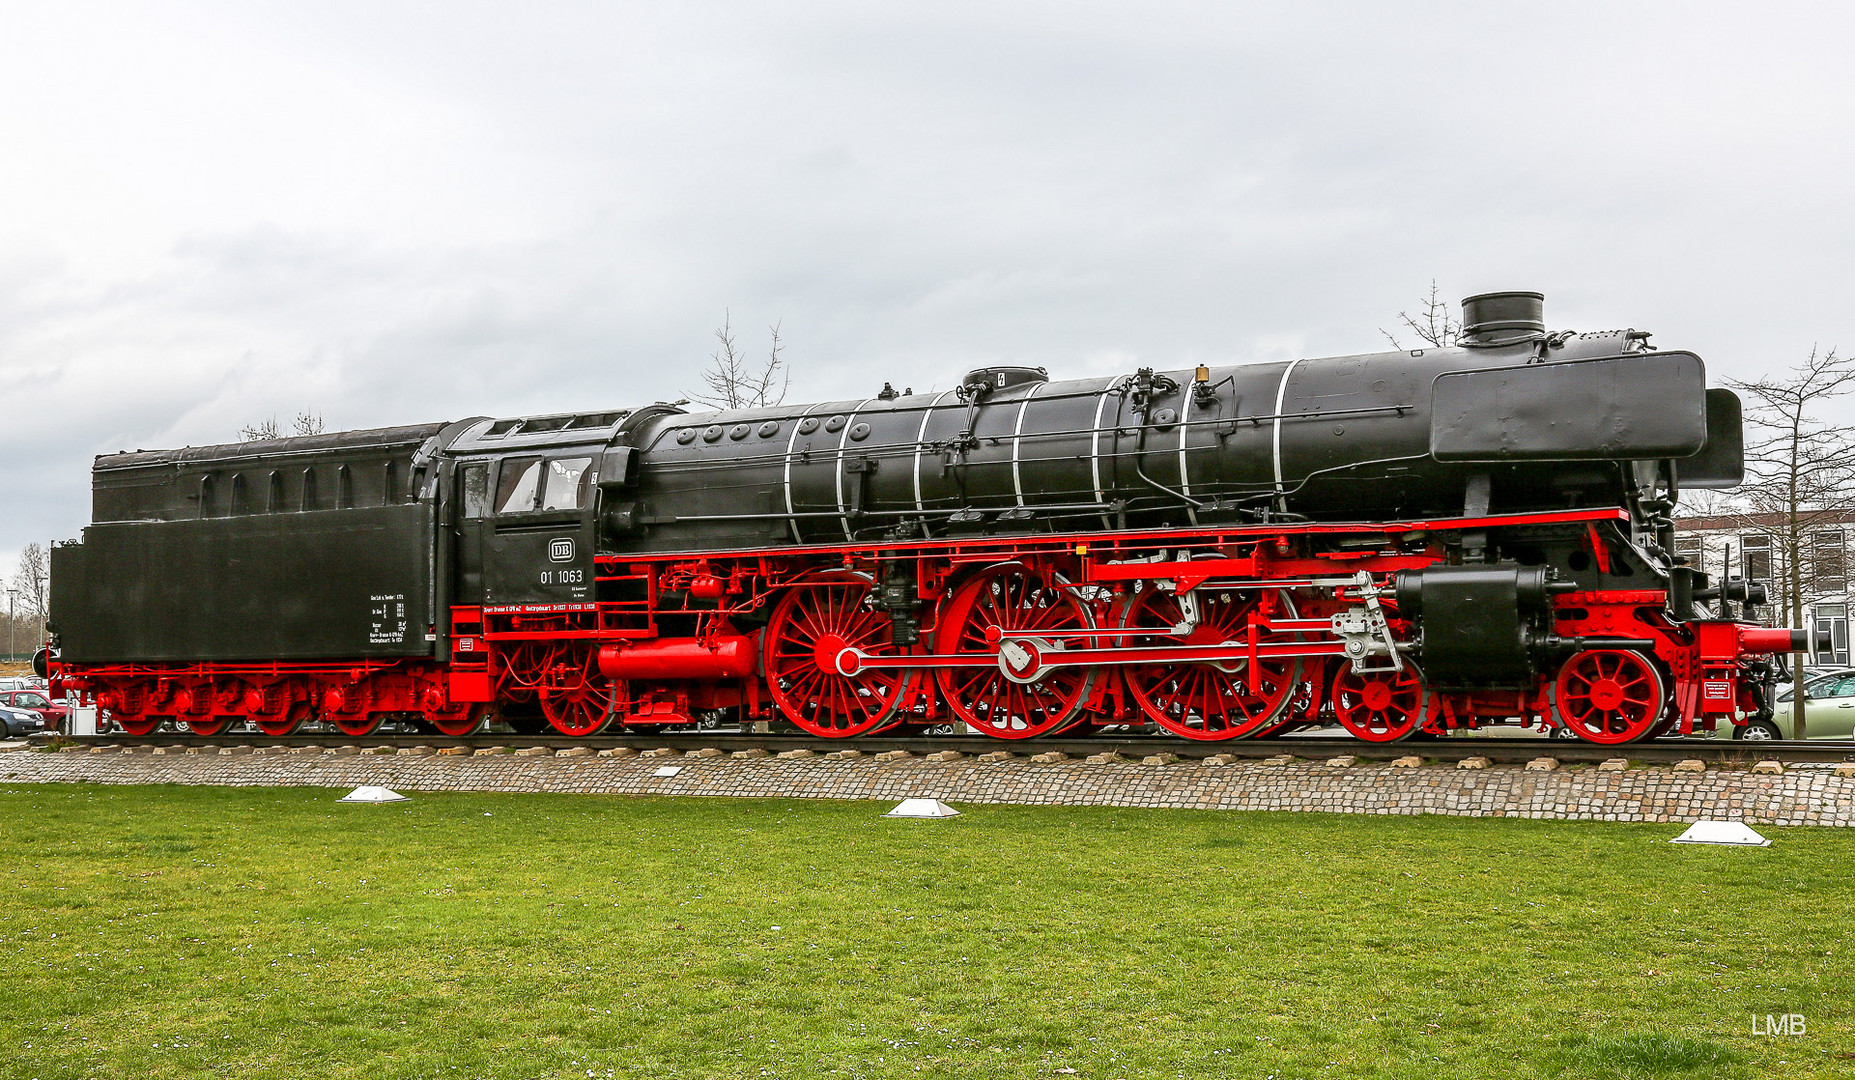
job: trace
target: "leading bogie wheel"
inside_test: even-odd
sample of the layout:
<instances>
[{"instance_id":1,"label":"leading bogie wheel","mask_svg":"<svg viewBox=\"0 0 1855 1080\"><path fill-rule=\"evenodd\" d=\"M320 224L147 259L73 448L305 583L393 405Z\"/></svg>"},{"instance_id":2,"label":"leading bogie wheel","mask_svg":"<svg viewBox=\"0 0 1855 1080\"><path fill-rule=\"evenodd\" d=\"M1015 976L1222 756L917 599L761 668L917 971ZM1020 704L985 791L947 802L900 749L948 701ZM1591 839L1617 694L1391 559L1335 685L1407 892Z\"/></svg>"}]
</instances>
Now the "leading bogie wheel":
<instances>
[{"instance_id":1,"label":"leading bogie wheel","mask_svg":"<svg viewBox=\"0 0 1855 1080\"><path fill-rule=\"evenodd\" d=\"M858 574L839 579L801 584L788 589L775 608L763 636L766 683L780 715L807 733L828 738L847 738L880 730L897 722L899 708L918 679L918 671L871 668L844 675L846 649L874 657L902 653L893 643L893 623L887 614L870 606L871 580Z\"/></svg>"},{"instance_id":2,"label":"leading bogie wheel","mask_svg":"<svg viewBox=\"0 0 1855 1080\"><path fill-rule=\"evenodd\" d=\"M1420 728L1430 710L1431 696L1415 666L1406 660L1401 671L1355 672L1350 663L1339 664L1330 691L1335 717L1350 734L1365 741L1392 742L1408 738Z\"/></svg>"},{"instance_id":3,"label":"leading bogie wheel","mask_svg":"<svg viewBox=\"0 0 1855 1080\"><path fill-rule=\"evenodd\" d=\"M936 654L983 653L995 659L984 666L940 668L938 677L941 693L953 717L986 735L1013 740L1056 733L1085 719L1084 709L1097 676L1093 666L1049 666L1033 662L1031 667L1009 676L996 660L1001 651L1000 639L1027 639L1040 654L1090 646L1090 639L1066 634L1095 625L1088 609L1062 583L1044 580L1022 564L1010 563L987 567L955 590L943 603L934 640Z\"/></svg>"},{"instance_id":4,"label":"leading bogie wheel","mask_svg":"<svg viewBox=\"0 0 1855 1080\"><path fill-rule=\"evenodd\" d=\"M1641 653L1628 650L1586 650L1567 659L1553 685L1553 702L1558 721L1584 740L1606 745L1629 743L1650 736L1663 719L1668 708L1666 685L1656 665Z\"/></svg>"}]
</instances>

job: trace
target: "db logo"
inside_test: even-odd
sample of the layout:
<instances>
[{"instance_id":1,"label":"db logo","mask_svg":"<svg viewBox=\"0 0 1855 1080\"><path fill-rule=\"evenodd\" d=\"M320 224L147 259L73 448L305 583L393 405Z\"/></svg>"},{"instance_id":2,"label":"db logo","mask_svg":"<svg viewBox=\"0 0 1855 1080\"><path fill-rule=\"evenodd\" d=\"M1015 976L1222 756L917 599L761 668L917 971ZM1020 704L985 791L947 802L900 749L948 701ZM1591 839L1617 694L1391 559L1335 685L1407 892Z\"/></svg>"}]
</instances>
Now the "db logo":
<instances>
[{"instance_id":1,"label":"db logo","mask_svg":"<svg viewBox=\"0 0 1855 1080\"><path fill-rule=\"evenodd\" d=\"M554 562L571 562L575 556L575 541L570 538L558 538L550 541L549 546L549 559Z\"/></svg>"}]
</instances>

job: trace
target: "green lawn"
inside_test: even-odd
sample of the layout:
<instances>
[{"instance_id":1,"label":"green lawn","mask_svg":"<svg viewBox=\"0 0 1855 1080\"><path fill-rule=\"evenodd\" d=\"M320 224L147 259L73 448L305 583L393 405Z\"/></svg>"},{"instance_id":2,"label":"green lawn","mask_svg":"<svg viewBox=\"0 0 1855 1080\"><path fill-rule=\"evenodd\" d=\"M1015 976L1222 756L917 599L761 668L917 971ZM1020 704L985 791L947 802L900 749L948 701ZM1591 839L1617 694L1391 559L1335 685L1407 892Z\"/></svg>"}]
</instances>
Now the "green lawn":
<instances>
[{"instance_id":1,"label":"green lawn","mask_svg":"<svg viewBox=\"0 0 1855 1080\"><path fill-rule=\"evenodd\" d=\"M0 785L0 1073L8 1077L1038 1077L1836 1076L1855 1071L1854 833L1776 829L1770 850L1669 846L1673 826L981 806L945 822L881 821L878 804L428 793L396 806L338 806L330 790ZM1808 1033L1776 1040L1752 1034L1753 1014L1802 1013Z\"/></svg>"}]
</instances>

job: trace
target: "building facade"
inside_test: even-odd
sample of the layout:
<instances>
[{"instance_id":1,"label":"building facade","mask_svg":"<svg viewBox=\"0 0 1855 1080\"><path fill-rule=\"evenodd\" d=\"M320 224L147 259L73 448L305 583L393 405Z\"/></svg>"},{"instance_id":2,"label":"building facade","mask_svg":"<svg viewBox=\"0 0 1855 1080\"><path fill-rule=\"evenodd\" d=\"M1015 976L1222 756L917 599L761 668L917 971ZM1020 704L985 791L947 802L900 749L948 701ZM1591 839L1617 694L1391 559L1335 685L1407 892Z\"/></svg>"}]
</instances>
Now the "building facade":
<instances>
[{"instance_id":1,"label":"building facade","mask_svg":"<svg viewBox=\"0 0 1855 1080\"><path fill-rule=\"evenodd\" d=\"M1730 576L1766 582L1772 603L1758 607L1753 614L1757 621L1772 626L1789 621L1788 576L1780 517L1769 513L1676 518L1676 555L1717 581ZM1827 633L1827 647L1812 654L1809 662L1826 665L1851 665L1850 633L1851 587L1849 544L1855 533L1855 514L1819 515L1806 530L1800 555L1804 628L1812 631L1812 642Z\"/></svg>"}]
</instances>

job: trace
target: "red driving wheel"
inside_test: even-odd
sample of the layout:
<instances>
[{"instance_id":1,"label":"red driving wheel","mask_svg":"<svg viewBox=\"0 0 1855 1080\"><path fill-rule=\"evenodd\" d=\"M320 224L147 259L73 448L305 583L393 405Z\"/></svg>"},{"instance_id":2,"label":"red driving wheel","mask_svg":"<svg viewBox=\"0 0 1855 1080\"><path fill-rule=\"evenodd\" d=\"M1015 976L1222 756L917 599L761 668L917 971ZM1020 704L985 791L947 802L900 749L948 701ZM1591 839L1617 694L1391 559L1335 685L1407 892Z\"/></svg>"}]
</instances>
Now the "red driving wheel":
<instances>
[{"instance_id":1,"label":"red driving wheel","mask_svg":"<svg viewBox=\"0 0 1855 1080\"><path fill-rule=\"evenodd\" d=\"M936 654L981 653L994 661L981 666L941 668L937 676L942 694L954 718L989 736L1018 740L1058 732L1084 719L1083 709L1097 674L1093 667L1048 667L1041 662L1042 653L1089 646L1088 637L1065 637L1066 632L1093 626L1089 612L1069 590L1040 579L1027 566L1017 563L988 567L954 591L942 605L935 640ZM1024 655L1018 668L1008 675L996 661L1002 650L1001 639L1026 639L1032 646L1015 648Z\"/></svg>"},{"instance_id":2,"label":"red driving wheel","mask_svg":"<svg viewBox=\"0 0 1855 1080\"><path fill-rule=\"evenodd\" d=\"M1252 673L1246 660L1227 663L1208 662L1130 666L1125 671L1128 689L1149 718L1166 731L1187 738L1206 741L1251 737L1281 724L1301 675L1296 657L1260 660ZM1183 608L1175 594L1154 589L1145 592L1128 606L1121 625L1154 629L1160 635L1126 639L1130 647L1163 647L1169 645L1217 645L1246 642L1250 617L1258 603L1239 594L1200 592L1197 625L1184 637L1165 633L1184 620Z\"/></svg>"}]
</instances>

